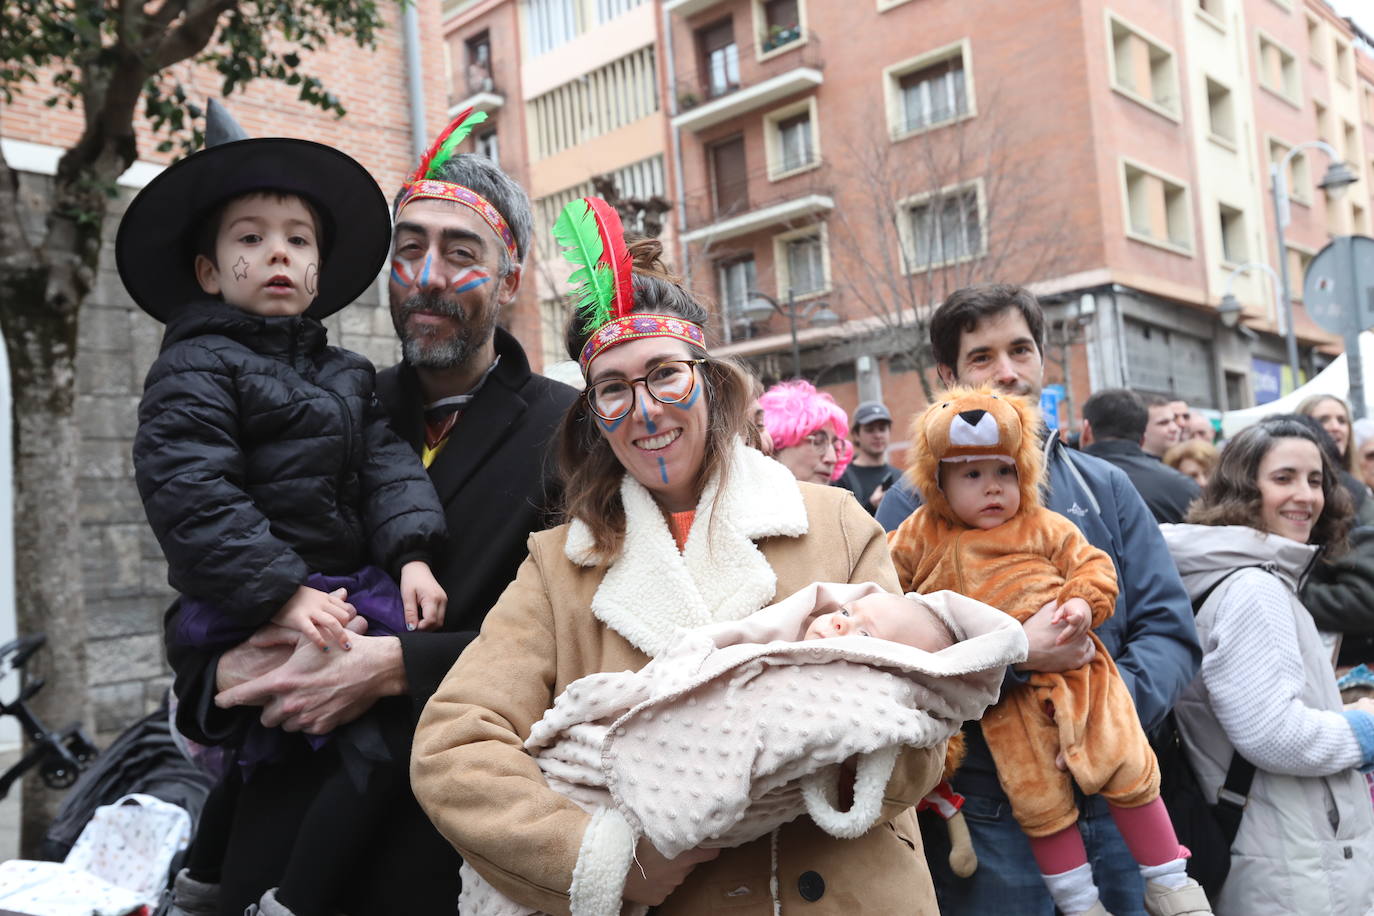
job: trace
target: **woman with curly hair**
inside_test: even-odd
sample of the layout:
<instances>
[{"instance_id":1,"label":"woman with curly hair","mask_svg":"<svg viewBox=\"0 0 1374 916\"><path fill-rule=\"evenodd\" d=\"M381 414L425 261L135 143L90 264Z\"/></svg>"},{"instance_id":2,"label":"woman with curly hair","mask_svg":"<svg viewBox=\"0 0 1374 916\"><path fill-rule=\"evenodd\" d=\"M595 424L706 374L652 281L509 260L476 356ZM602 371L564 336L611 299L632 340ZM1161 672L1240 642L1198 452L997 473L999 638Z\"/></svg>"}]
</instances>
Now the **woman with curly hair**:
<instances>
[{"instance_id":1,"label":"woman with curly hair","mask_svg":"<svg viewBox=\"0 0 1374 916\"><path fill-rule=\"evenodd\" d=\"M841 476L852 458L853 448L848 439L848 416L829 394L817 390L810 382L800 379L778 383L767 390L759 400L767 430L774 446L773 457L783 464L798 480L827 485Z\"/></svg>"},{"instance_id":2,"label":"woman with curly hair","mask_svg":"<svg viewBox=\"0 0 1374 916\"><path fill-rule=\"evenodd\" d=\"M1205 487L1219 459L1218 449L1210 442L1199 438L1192 438L1179 443L1169 448L1162 458L1164 464L1178 471L1193 480L1201 487Z\"/></svg>"},{"instance_id":3,"label":"woman with curly hair","mask_svg":"<svg viewBox=\"0 0 1374 916\"><path fill-rule=\"evenodd\" d=\"M1339 555L1346 550L1351 518L1349 499L1313 432L1294 418L1269 418L1241 432L1223 450L1218 467L1188 516L1192 524L1161 526L1189 593L1201 604L1196 623L1204 655L1200 673L1178 701L1175 712L1205 798L1216 798L1222 786L1243 797L1239 829L1231 845L1231 873L1214 907L1216 913L1243 916L1363 916L1374 908L1374 811L1362 772L1374 768L1374 700L1343 707L1334 682L1331 654L1298 595L1317 554Z\"/></svg>"}]
</instances>

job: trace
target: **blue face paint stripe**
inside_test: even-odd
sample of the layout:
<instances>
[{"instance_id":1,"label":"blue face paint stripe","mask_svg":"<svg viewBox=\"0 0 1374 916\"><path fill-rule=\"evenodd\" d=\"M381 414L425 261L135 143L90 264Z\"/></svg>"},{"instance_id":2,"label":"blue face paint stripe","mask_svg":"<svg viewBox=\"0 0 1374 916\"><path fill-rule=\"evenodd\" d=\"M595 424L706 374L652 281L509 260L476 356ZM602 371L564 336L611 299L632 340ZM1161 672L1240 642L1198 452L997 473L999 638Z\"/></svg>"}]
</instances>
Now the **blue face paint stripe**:
<instances>
[{"instance_id":1,"label":"blue face paint stripe","mask_svg":"<svg viewBox=\"0 0 1374 916\"><path fill-rule=\"evenodd\" d=\"M403 287L408 287L410 284L393 265L390 276L392 282Z\"/></svg>"},{"instance_id":2,"label":"blue face paint stripe","mask_svg":"<svg viewBox=\"0 0 1374 916\"><path fill-rule=\"evenodd\" d=\"M613 421L609 421L598 416L596 418L602 427L608 432L614 432L628 417L629 413Z\"/></svg>"},{"instance_id":3,"label":"blue face paint stripe","mask_svg":"<svg viewBox=\"0 0 1374 916\"><path fill-rule=\"evenodd\" d=\"M649 417L647 406L642 396L640 399L640 407L641 413L644 419L646 429L649 434L654 434L657 428L655 423Z\"/></svg>"},{"instance_id":4,"label":"blue face paint stripe","mask_svg":"<svg viewBox=\"0 0 1374 916\"><path fill-rule=\"evenodd\" d=\"M423 286L428 284L432 258L432 255L427 255L419 280L419 284Z\"/></svg>"},{"instance_id":5,"label":"blue face paint stripe","mask_svg":"<svg viewBox=\"0 0 1374 916\"><path fill-rule=\"evenodd\" d=\"M686 399L682 401L673 403L670 405L684 410L690 409L696 402L704 386L700 384L696 384L691 395Z\"/></svg>"},{"instance_id":6,"label":"blue face paint stripe","mask_svg":"<svg viewBox=\"0 0 1374 916\"><path fill-rule=\"evenodd\" d=\"M666 485L669 481L665 460L659 456L658 461L660 472L662 482Z\"/></svg>"},{"instance_id":7,"label":"blue face paint stripe","mask_svg":"<svg viewBox=\"0 0 1374 916\"><path fill-rule=\"evenodd\" d=\"M454 291L457 293L462 293L476 288L488 282L489 278L485 277L473 280L461 286L455 287Z\"/></svg>"}]
</instances>

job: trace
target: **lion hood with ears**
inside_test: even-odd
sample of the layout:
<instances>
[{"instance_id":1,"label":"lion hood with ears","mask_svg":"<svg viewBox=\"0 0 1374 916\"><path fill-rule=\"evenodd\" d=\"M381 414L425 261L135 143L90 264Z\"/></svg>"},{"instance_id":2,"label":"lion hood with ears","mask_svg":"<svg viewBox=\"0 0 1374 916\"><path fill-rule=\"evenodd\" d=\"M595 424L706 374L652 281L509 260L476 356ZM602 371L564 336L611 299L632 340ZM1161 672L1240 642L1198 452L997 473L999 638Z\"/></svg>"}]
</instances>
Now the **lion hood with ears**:
<instances>
[{"instance_id":1,"label":"lion hood with ears","mask_svg":"<svg viewBox=\"0 0 1374 916\"><path fill-rule=\"evenodd\" d=\"M912 427L907 476L920 491L927 507L956 526L965 526L954 514L939 484L939 465L941 461L973 460L996 457L1014 463L1017 469L1021 511L1040 504L1039 488L1044 475L1044 462L1037 433L1041 422L1035 408L1024 398L1005 394L988 387L972 388L961 387L948 390L915 419Z\"/></svg>"}]
</instances>

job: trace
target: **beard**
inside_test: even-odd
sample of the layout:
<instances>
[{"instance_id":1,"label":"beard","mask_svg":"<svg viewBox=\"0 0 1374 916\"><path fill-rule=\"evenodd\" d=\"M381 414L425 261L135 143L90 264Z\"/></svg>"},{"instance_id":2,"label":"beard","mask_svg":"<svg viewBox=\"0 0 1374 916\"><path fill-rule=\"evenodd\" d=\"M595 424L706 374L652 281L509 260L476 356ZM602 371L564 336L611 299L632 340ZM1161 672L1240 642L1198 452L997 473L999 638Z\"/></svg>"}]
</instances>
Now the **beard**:
<instances>
[{"instance_id":1,"label":"beard","mask_svg":"<svg viewBox=\"0 0 1374 916\"><path fill-rule=\"evenodd\" d=\"M430 290L407 297L393 313L393 324L401 342L403 359L413 367L425 369L450 369L464 365L492 338L496 322L495 290L489 300L477 308L475 319L471 320L460 304L442 291ZM417 312L425 312L445 317L453 321L453 329L429 325L410 326L408 319Z\"/></svg>"}]
</instances>

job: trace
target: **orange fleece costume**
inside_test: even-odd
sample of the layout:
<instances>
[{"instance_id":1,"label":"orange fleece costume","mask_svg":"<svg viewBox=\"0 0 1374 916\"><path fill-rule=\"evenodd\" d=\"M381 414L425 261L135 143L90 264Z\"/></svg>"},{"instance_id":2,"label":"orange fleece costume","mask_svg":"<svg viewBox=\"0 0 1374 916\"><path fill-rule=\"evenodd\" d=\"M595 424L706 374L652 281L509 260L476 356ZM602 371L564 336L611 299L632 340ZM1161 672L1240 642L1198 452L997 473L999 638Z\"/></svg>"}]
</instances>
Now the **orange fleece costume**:
<instances>
[{"instance_id":1,"label":"orange fleece costume","mask_svg":"<svg viewBox=\"0 0 1374 916\"><path fill-rule=\"evenodd\" d=\"M1070 520L1042 506L1039 491L1044 472L1037 417L1025 400L984 389L959 388L949 391L914 421L908 475L926 502L889 536L890 548L903 590L923 592L949 588L999 608L1023 622L1049 602L1078 597L1088 602L1095 628L1113 613L1118 584L1109 555L1091 545ZM982 717L982 729L1018 823L1029 837L1049 836L1077 822L1072 780L1087 794L1101 794L1116 806L1134 807L1149 803L1159 794L1159 771L1130 697L1108 652L1094 633L1089 634L1097 650L1089 665L1062 673L1031 673L1028 684L1011 689ZM1017 469L1020 509L1005 522L988 530L969 527L954 514L939 485L939 462L993 457L1013 461ZM1069 772L1060 771L1054 762L1061 749Z\"/></svg>"}]
</instances>

